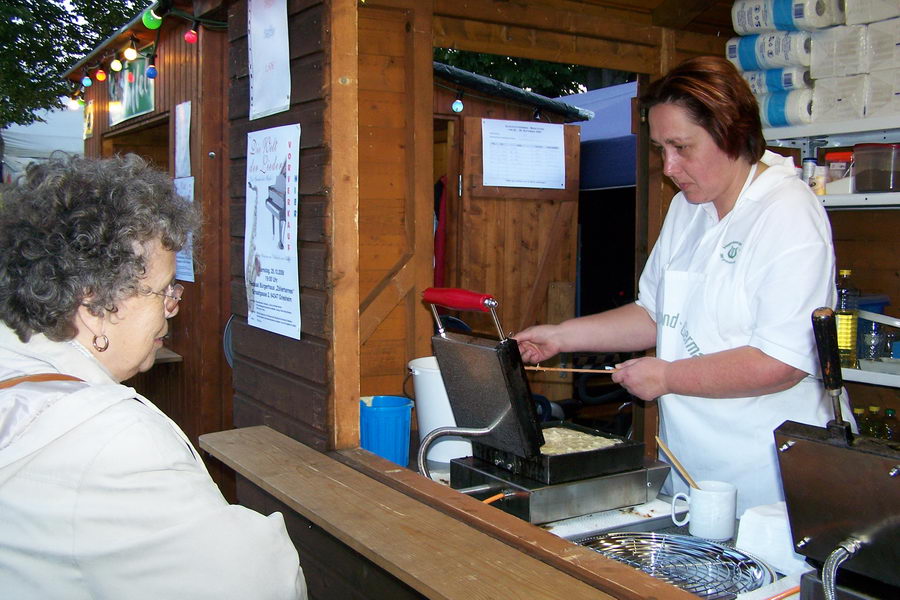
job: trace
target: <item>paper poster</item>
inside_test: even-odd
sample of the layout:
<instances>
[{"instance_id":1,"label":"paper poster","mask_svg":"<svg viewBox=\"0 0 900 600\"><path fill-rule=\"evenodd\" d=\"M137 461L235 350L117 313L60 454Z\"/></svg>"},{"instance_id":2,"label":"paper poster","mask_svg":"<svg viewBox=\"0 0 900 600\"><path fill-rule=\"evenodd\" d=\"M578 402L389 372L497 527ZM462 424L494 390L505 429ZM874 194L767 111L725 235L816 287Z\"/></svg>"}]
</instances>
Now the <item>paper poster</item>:
<instances>
[{"instance_id":1,"label":"paper poster","mask_svg":"<svg viewBox=\"0 0 900 600\"><path fill-rule=\"evenodd\" d=\"M565 189L565 163L564 128L563 124L483 119L482 124L483 146L483 186L489 186L555 189Z\"/></svg>"},{"instance_id":2,"label":"paper poster","mask_svg":"<svg viewBox=\"0 0 900 600\"><path fill-rule=\"evenodd\" d=\"M189 233L187 241L185 245L180 251L176 253L176 279L181 281L194 282L195 280L194 272L192 234ZM173 182L177 194L193 203L194 199L194 177L175 178Z\"/></svg>"},{"instance_id":3,"label":"paper poster","mask_svg":"<svg viewBox=\"0 0 900 600\"><path fill-rule=\"evenodd\" d=\"M176 105L175 110L175 178L191 177L190 147L191 105L190 100Z\"/></svg>"},{"instance_id":4,"label":"paper poster","mask_svg":"<svg viewBox=\"0 0 900 600\"><path fill-rule=\"evenodd\" d=\"M301 321L297 239L300 125L296 124L248 133L247 150L247 173L244 260L248 313L248 324L299 340Z\"/></svg>"},{"instance_id":5,"label":"paper poster","mask_svg":"<svg viewBox=\"0 0 900 600\"><path fill-rule=\"evenodd\" d=\"M254 119L288 110L290 103L291 81L289 59L288 28L286 0L248 0L248 35L249 57L250 97L249 119Z\"/></svg>"},{"instance_id":6,"label":"paper poster","mask_svg":"<svg viewBox=\"0 0 900 600\"><path fill-rule=\"evenodd\" d=\"M94 112L94 100L90 100L86 102L83 113L83 139L86 140L93 136Z\"/></svg>"}]
</instances>

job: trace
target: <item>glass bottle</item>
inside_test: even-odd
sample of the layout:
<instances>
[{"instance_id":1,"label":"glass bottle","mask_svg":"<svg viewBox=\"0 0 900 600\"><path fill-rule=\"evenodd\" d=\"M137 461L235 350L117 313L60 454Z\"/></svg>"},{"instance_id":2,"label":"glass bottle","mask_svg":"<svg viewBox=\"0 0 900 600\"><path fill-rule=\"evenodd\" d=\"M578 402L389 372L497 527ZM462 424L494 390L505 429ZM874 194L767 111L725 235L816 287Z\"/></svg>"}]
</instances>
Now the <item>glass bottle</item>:
<instances>
[{"instance_id":1,"label":"glass bottle","mask_svg":"<svg viewBox=\"0 0 900 600\"><path fill-rule=\"evenodd\" d=\"M859 338L858 359L875 360L880 358L884 355L885 341L884 329L880 323L863 319L859 319L857 322Z\"/></svg>"},{"instance_id":2,"label":"glass bottle","mask_svg":"<svg viewBox=\"0 0 900 600\"><path fill-rule=\"evenodd\" d=\"M860 407L855 407L851 409L856 422L858 431L860 435L868 435L865 429L867 425L865 410Z\"/></svg>"},{"instance_id":3,"label":"glass bottle","mask_svg":"<svg viewBox=\"0 0 900 600\"><path fill-rule=\"evenodd\" d=\"M884 439L886 434L885 429L885 425L880 414L880 407L872 405L868 407L868 411L867 420L869 433L866 434L871 437Z\"/></svg>"},{"instance_id":4,"label":"glass bottle","mask_svg":"<svg viewBox=\"0 0 900 600\"><path fill-rule=\"evenodd\" d=\"M842 367L851 368L858 368L857 351L857 336L858 306L860 293L851 280L852 271L848 269L841 269L837 284L837 304L835 312L839 353Z\"/></svg>"},{"instance_id":5,"label":"glass bottle","mask_svg":"<svg viewBox=\"0 0 900 600\"><path fill-rule=\"evenodd\" d=\"M895 410L891 408L885 409L885 415L883 421L884 427L885 439L896 441L900 439L900 431L898 431L898 421L895 414Z\"/></svg>"}]
</instances>

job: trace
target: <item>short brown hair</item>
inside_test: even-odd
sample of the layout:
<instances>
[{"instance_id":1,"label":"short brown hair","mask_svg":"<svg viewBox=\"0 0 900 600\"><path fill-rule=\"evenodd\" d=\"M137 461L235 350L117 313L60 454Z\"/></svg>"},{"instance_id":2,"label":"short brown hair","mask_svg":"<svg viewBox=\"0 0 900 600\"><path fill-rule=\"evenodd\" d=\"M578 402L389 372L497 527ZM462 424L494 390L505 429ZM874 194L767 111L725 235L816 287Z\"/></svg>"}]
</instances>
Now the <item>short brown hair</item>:
<instances>
[{"instance_id":1,"label":"short brown hair","mask_svg":"<svg viewBox=\"0 0 900 600\"><path fill-rule=\"evenodd\" d=\"M692 121L707 131L720 149L733 159L744 158L751 163L758 161L765 151L765 140L763 136L758 104L747 83L733 64L723 57L703 56L685 60L660 79L654 81L640 98L641 106L647 110L658 104L670 103L683 107L691 117Z\"/></svg>"}]
</instances>

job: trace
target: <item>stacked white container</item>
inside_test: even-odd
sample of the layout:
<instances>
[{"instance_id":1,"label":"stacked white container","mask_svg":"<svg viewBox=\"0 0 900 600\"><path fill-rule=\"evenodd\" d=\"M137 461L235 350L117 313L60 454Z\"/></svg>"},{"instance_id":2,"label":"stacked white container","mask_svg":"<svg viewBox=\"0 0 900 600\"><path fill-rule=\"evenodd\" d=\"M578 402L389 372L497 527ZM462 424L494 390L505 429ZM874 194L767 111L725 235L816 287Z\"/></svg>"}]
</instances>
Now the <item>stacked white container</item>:
<instances>
[{"instance_id":1,"label":"stacked white container","mask_svg":"<svg viewBox=\"0 0 900 600\"><path fill-rule=\"evenodd\" d=\"M742 72L759 102L763 127L776 127L817 122L840 121L900 113L900 3L896 0L735 0L732 9L732 23L739 36L728 41L725 54Z\"/></svg>"}]
</instances>

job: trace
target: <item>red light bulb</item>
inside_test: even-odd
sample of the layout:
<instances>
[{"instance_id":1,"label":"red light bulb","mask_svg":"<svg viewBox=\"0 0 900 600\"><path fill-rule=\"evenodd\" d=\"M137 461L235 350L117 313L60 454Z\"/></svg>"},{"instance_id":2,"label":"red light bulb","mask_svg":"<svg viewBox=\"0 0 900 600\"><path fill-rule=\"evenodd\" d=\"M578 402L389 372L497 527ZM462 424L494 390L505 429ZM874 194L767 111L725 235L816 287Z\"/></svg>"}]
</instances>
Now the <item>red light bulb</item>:
<instances>
[{"instance_id":1,"label":"red light bulb","mask_svg":"<svg viewBox=\"0 0 900 600\"><path fill-rule=\"evenodd\" d=\"M183 35L184 39L186 43L192 44L196 44L198 40L198 32L192 28Z\"/></svg>"}]
</instances>

